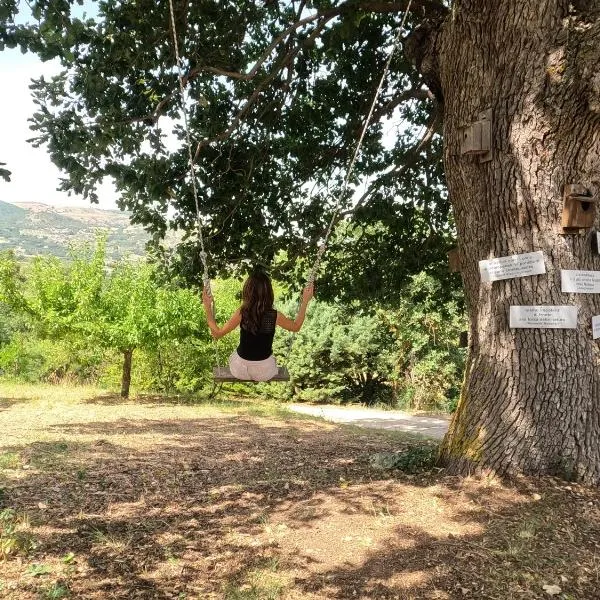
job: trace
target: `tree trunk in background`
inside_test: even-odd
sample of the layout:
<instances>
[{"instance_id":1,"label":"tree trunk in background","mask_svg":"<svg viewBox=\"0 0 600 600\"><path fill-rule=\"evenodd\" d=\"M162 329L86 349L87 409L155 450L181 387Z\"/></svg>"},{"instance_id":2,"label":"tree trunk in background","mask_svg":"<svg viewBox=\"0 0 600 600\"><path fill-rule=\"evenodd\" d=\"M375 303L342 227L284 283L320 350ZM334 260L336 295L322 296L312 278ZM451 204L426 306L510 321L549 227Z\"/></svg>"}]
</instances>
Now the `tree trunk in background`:
<instances>
[{"instance_id":1,"label":"tree trunk in background","mask_svg":"<svg viewBox=\"0 0 600 600\"><path fill-rule=\"evenodd\" d=\"M469 353L461 400L441 450L441 461L454 473L490 470L500 473L556 474L594 484L600 483L600 379L598 342L592 339L591 316L600 314L599 295L561 293L560 269L600 270L600 257L591 254L591 229L583 235L561 235L562 186L572 183L584 184L599 194L600 166L600 17L596 1L530 0L461 0L430 42L436 50L433 61L443 95L446 174L458 231L460 260L470 319ZM509 329L510 305L578 305L578 326L576 330ZM480 282L478 260L540 250L544 252L547 274L487 283ZM493 108L493 161L484 163L460 153L461 127L475 121L479 111Z\"/></svg>"},{"instance_id":2,"label":"tree trunk in background","mask_svg":"<svg viewBox=\"0 0 600 600\"><path fill-rule=\"evenodd\" d=\"M128 398L130 389L132 360L133 349L128 349L123 351L123 357L124 357L122 374L121 395L122 398Z\"/></svg>"}]
</instances>

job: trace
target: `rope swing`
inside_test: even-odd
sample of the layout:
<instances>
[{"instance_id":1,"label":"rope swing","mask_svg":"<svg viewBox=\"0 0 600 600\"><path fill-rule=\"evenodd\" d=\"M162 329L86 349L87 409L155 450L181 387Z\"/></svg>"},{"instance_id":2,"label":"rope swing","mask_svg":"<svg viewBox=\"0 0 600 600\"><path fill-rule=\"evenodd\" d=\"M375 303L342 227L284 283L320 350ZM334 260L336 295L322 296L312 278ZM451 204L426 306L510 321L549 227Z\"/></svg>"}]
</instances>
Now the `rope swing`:
<instances>
[{"instance_id":1,"label":"rope swing","mask_svg":"<svg viewBox=\"0 0 600 600\"><path fill-rule=\"evenodd\" d=\"M380 95L394 55L401 41L401 37L413 0L409 0L406 7L401 23L396 32L391 50L387 58L384 69L351 159L340 191L334 205L334 209L322 242L319 246L316 256L308 275L306 285L314 283L322 260L339 214L342 202L346 196L352 174L368 128L371 122L376 104ZM198 198L196 174L186 105L185 78L182 66L177 37L173 0L169 0L170 17L177 69L178 69L181 106L185 130L188 153L190 176L191 176L197 223L197 234L201 249L200 256L203 268L202 278L204 287L211 299L211 308L214 316L215 307L208 270L207 254L205 250L201 216ZM219 365L219 357L215 339L215 349L217 365ZM288 355L293 341L293 334L288 351Z\"/></svg>"}]
</instances>

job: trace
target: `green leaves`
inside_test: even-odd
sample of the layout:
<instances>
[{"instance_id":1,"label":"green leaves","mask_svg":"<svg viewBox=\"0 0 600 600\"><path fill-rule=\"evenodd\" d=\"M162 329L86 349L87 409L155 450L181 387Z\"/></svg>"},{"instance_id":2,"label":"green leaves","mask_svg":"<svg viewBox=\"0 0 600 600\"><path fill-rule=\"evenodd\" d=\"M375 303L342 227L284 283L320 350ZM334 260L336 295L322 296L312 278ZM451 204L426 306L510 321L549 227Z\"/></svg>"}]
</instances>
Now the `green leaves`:
<instances>
[{"instance_id":1,"label":"green leaves","mask_svg":"<svg viewBox=\"0 0 600 600\"><path fill-rule=\"evenodd\" d=\"M33 263L27 289L20 289L17 284L18 267L9 257L0 262L0 281L6 281L0 290L4 290L4 301L10 300L15 307L27 307L41 336L56 339L68 337L84 341L89 346L119 351L136 348L147 350L156 349L159 344L193 335L208 338L203 319L201 300L195 291L162 287L156 281L153 267L144 263L133 263L123 260L107 269L105 240L100 238L95 247L84 247L74 251L68 264L53 258L37 258Z\"/></svg>"},{"instance_id":2,"label":"green leaves","mask_svg":"<svg viewBox=\"0 0 600 600\"><path fill-rule=\"evenodd\" d=\"M393 368L393 358L388 349L392 347L393 339L376 316L362 314L348 308L316 302L312 306L306 322L294 341L288 364L300 399L355 401L370 404L391 401L391 389L388 384ZM279 356L286 356L283 341L278 339Z\"/></svg>"},{"instance_id":3,"label":"green leaves","mask_svg":"<svg viewBox=\"0 0 600 600\"><path fill-rule=\"evenodd\" d=\"M0 162L0 178L7 182L11 182L10 181L11 172L7 169L3 168L6 164L7 163Z\"/></svg>"},{"instance_id":4,"label":"green leaves","mask_svg":"<svg viewBox=\"0 0 600 600\"><path fill-rule=\"evenodd\" d=\"M327 223L384 65L398 16L370 5L365 9L337 0L306 4L300 13L277 3L223 3L208 0L176 6L176 25L186 78L187 107L196 164L200 210L214 275L235 272L254 262L269 263L284 249L292 263L296 257L312 256ZM190 179L167 4L141 0L134 3L101 2L93 19L79 20L71 14L72 2L34 4L39 20L23 27L10 24L17 5L5 13L5 43L18 43L45 58L59 56L66 74L33 85L37 111L33 118L38 144L45 143L53 160L66 175L62 188L96 200L97 186L109 176L121 194L120 205L132 211L133 219L155 233L155 256L167 256L160 242L170 228L190 234L196 227L196 209ZM345 208L356 201L364 183L370 184L357 216L364 227L382 222L395 242L381 248L381 255L396 263L395 244L428 246L423 256L435 261L446 252L439 238L450 235L439 139L415 152L415 143L436 108L432 101L416 102L407 90L426 91L413 67L401 54L397 55L375 111L377 121L367 133ZM171 273L198 282L196 239L185 235L171 260L164 267ZM407 239L399 231L412 207L432 226L414 228ZM334 263L344 269L354 262L360 251L345 246ZM390 295L396 280L384 279L382 293ZM413 273L424 265L404 262L406 273Z\"/></svg>"},{"instance_id":5,"label":"green leaves","mask_svg":"<svg viewBox=\"0 0 600 600\"><path fill-rule=\"evenodd\" d=\"M288 360L286 346L281 338L276 338L276 354L284 358L293 378L297 398L316 401L357 401L365 404L388 403L416 409L451 410L455 405L460 389L465 357L464 349L459 348L459 333L465 329L465 318L459 293L441 289L443 283L427 273L423 272L410 278L398 293L393 305L384 306L365 303L363 308L357 305L327 304L322 301L315 302L303 327L297 335Z\"/></svg>"}]
</instances>

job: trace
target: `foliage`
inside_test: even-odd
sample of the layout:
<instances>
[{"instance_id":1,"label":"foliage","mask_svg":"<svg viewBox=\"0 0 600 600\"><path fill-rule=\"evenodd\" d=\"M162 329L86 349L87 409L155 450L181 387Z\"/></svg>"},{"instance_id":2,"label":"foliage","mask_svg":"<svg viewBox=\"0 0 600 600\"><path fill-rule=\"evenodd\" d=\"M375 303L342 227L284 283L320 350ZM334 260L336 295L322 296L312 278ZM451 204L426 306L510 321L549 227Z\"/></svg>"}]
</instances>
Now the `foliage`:
<instances>
[{"instance_id":1,"label":"foliage","mask_svg":"<svg viewBox=\"0 0 600 600\"><path fill-rule=\"evenodd\" d=\"M71 593L68 586L65 582L56 582L49 586L45 587L41 590L43 600L61 600L69 597Z\"/></svg>"},{"instance_id":2,"label":"foliage","mask_svg":"<svg viewBox=\"0 0 600 600\"><path fill-rule=\"evenodd\" d=\"M103 349L72 336L68 336L64 339L40 339L30 330L26 332L15 334L6 346L0 346L0 369L6 377L26 382L46 382L55 383L74 382L83 384L95 382L106 360L106 354Z\"/></svg>"},{"instance_id":3,"label":"foliage","mask_svg":"<svg viewBox=\"0 0 600 600\"><path fill-rule=\"evenodd\" d=\"M21 466L21 462L20 456L17 453L11 452L4 452L0 454L0 469L15 469Z\"/></svg>"},{"instance_id":4,"label":"foliage","mask_svg":"<svg viewBox=\"0 0 600 600\"><path fill-rule=\"evenodd\" d=\"M0 252L0 305L11 311L20 312L28 312L28 306L21 292L21 285L24 280L21 272L21 268L13 252L11 251Z\"/></svg>"},{"instance_id":5,"label":"foliage","mask_svg":"<svg viewBox=\"0 0 600 600\"><path fill-rule=\"evenodd\" d=\"M392 306L374 305L370 312L347 305L315 302L301 331L297 334L289 357L286 361L293 379L295 398L303 400L319 401L360 402L368 405L383 403L412 409L453 410L459 395L466 351L458 346L460 334L465 328L465 319L460 296L456 291L442 289L444 284L428 273L421 273L413 277ZM276 353L282 357L287 355L287 344L280 339L276 343ZM293 313L294 307L289 305L288 310Z\"/></svg>"},{"instance_id":6,"label":"foliage","mask_svg":"<svg viewBox=\"0 0 600 600\"><path fill-rule=\"evenodd\" d=\"M295 394L298 399L322 401L336 399L343 402L354 401L370 404L389 401L392 396L388 381L393 368L393 357L386 349L392 346L393 339L376 316L364 314L344 307L315 302L303 327L296 337L287 363L294 380ZM279 355L285 354L279 341Z\"/></svg>"},{"instance_id":7,"label":"foliage","mask_svg":"<svg viewBox=\"0 0 600 600\"><path fill-rule=\"evenodd\" d=\"M0 559L5 560L11 555L20 554L27 554L36 547L36 543L29 529L29 520L25 515L21 515L12 509L7 508L0 511Z\"/></svg>"},{"instance_id":8,"label":"foliage","mask_svg":"<svg viewBox=\"0 0 600 600\"><path fill-rule=\"evenodd\" d=\"M6 166L6 163L0 162L0 178L7 182L10 182L11 174L11 173L8 169L2 168Z\"/></svg>"},{"instance_id":9,"label":"foliage","mask_svg":"<svg viewBox=\"0 0 600 600\"><path fill-rule=\"evenodd\" d=\"M465 350L459 347L460 333L466 329L466 321L461 296L456 290L442 290L442 283L434 277L424 272L412 277L410 283L399 296L396 307L390 310L379 309L378 314L395 337L395 359L394 376L399 404L414 409L454 410L458 399L465 358Z\"/></svg>"},{"instance_id":10,"label":"foliage","mask_svg":"<svg viewBox=\"0 0 600 600\"><path fill-rule=\"evenodd\" d=\"M20 328L15 325L5 336L5 344L0 346L0 368L6 376L23 381L98 383L113 389L123 377L123 348L136 348L131 382L137 389L170 393L193 393L209 386L217 348L222 365L239 342L235 333L214 344L209 338L198 293L169 284L160 282L149 264L121 262L105 269L102 241L96 248L79 249L69 263L48 257L36 259L24 279L13 257L5 260L5 280L12 278L3 291L22 318ZM280 362L289 366L293 386L254 386L248 392L307 401L361 402L368 405L385 404L417 409L452 410L458 397L465 350L458 348L459 334L465 327L460 295L434 274L422 273L411 278L408 285L390 303L359 303L314 301L288 356L290 336L282 331L276 335L274 348ZM240 280L228 279L213 282L218 321L223 323L239 305ZM293 315L298 307L294 302L281 303L290 294L285 286L276 283L276 296L286 314Z\"/></svg>"},{"instance_id":11,"label":"foliage","mask_svg":"<svg viewBox=\"0 0 600 600\"><path fill-rule=\"evenodd\" d=\"M109 271L105 267L105 241L100 239L95 248L85 247L73 251L71 262L67 263L51 257L38 257L34 262L27 285L22 285L17 276L18 272L9 260L0 274L3 278L3 294L14 309L30 316L37 335L43 340L53 340L61 342L53 348L65 350L61 356L56 356L56 351L40 348L49 342L36 342L29 336L16 336L0 352L0 361L11 374L30 380L55 377L59 379L71 368L79 362L77 379L86 379L103 358L103 351L125 352L140 349L156 351L161 344L190 337L208 340L199 296L194 291L157 285L154 275L154 269L148 264L119 261Z\"/></svg>"},{"instance_id":12,"label":"foliage","mask_svg":"<svg viewBox=\"0 0 600 600\"><path fill-rule=\"evenodd\" d=\"M379 469L397 469L409 474L414 474L433 469L436 465L439 449L437 445L429 443L424 444L417 444L404 451L388 453L378 453L370 457L370 465Z\"/></svg>"},{"instance_id":13,"label":"foliage","mask_svg":"<svg viewBox=\"0 0 600 600\"><path fill-rule=\"evenodd\" d=\"M278 2L225 4L211 0L177 5L175 18L184 72L199 185L199 200L209 251L219 273L244 268L250 262L270 263L284 249L290 262L282 262L280 276L288 276L298 258L321 237L335 200L341 192L345 172L386 60L403 5L394 10L371 2L309 2L296 5ZM133 219L155 233L156 252L171 268L197 281L199 264L195 232L196 209L187 172L188 158L177 93L178 87L167 4L148 1L98 3L96 12L83 17L73 1L32 3L30 15L22 4L8 0L0 13L0 46L34 51L43 59L57 58L65 70L55 77L35 81L32 88L38 109L34 117L35 145L46 144L53 160L66 175L61 186L96 201L96 187L109 176L121 194L120 205L132 211ZM362 246L351 245L329 256L331 273L339 265L355 275L365 272L362 248L367 246L404 270L421 270L425 258L441 260L449 232L449 205L444 189L437 101L405 51L395 55L343 205L348 212L354 200L358 222L368 233ZM406 25L412 30L421 22L436 21L448 12L443 0L428 0L415 6ZM187 232L174 256L161 248L161 239L170 227ZM421 261L403 261L394 248L399 239L403 247L426 248ZM358 296L392 292L367 284L349 288ZM368 224L385 228L384 244ZM389 285L385 277L376 284Z\"/></svg>"},{"instance_id":14,"label":"foliage","mask_svg":"<svg viewBox=\"0 0 600 600\"><path fill-rule=\"evenodd\" d=\"M49 574L53 571L48 565L42 564L32 563L34 564L29 565L27 569L27 574L33 577L40 577L40 576Z\"/></svg>"}]
</instances>

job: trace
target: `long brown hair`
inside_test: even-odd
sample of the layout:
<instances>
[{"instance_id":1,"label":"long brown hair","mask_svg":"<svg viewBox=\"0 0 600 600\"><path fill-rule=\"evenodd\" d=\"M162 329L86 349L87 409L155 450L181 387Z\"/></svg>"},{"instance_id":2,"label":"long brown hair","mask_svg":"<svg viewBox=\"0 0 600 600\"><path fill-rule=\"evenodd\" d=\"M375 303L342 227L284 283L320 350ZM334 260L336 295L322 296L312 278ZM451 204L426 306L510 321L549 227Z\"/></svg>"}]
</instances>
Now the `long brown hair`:
<instances>
[{"instance_id":1,"label":"long brown hair","mask_svg":"<svg viewBox=\"0 0 600 600\"><path fill-rule=\"evenodd\" d=\"M270 279L266 273L260 271L256 271L250 275L244 284L242 294L241 319L241 323L244 328L254 334L258 332L261 327L262 318L266 311L273 309L274 295L272 284Z\"/></svg>"}]
</instances>

